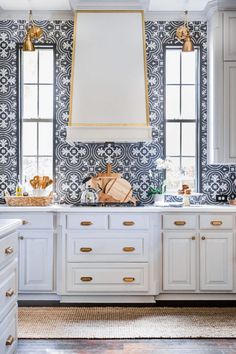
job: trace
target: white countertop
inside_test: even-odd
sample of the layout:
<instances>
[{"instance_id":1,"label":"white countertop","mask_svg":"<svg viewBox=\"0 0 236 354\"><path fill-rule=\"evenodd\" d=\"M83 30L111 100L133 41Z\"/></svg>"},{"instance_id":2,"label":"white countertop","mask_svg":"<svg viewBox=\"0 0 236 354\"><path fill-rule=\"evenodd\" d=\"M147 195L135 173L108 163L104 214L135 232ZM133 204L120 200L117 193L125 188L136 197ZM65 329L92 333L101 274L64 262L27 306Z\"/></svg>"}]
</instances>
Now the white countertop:
<instances>
[{"instance_id":1,"label":"white countertop","mask_svg":"<svg viewBox=\"0 0 236 354\"><path fill-rule=\"evenodd\" d=\"M19 227L22 225L22 221L19 219L0 219L0 238L4 237L7 234L11 232L13 232Z\"/></svg>"},{"instance_id":2,"label":"white countertop","mask_svg":"<svg viewBox=\"0 0 236 354\"><path fill-rule=\"evenodd\" d=\"M159 213L176 212L174 213L183 212L218 212L222 213L232 212L236 212L236 206L224 205L199 205L187 207L161 207L152 205L148 205L143 207L74 207L70 205L58 205L56 204L51 206L45 207L11 207L4 205L0 205L0 214L3 212L10 212L14 213L27 212L70 212L68 213L83 212L87 213L90 212L103 212L112 213L116 212L128 213L132 212L139 213Z\"/></svg>"}]
</instances>

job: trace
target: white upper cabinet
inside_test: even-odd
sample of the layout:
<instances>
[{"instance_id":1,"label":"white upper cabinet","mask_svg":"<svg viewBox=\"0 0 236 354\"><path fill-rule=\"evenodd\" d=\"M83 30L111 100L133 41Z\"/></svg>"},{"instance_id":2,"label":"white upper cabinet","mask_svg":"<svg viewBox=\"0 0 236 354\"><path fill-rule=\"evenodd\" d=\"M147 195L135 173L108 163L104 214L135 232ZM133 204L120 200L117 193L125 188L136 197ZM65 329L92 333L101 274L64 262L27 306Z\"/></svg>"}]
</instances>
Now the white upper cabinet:
<instances>
[{"instance_id":1,"label":"white upper cabinet","mask_svg":"<svg viewBox=\"0 0 236 354\"><path fill-rule=\"evenodd\" d=\"M227 61L236 61L236 11L229 11L224 13L224 60Z\"/></svg>"},{"instance_id":2,"label":"white upper cabinet","mask_svg":"<svg viewBox=\"0 0 236 354\"><path fill-rule=\"evenodd\" d=\"M208 163L236 163L236 142L235 138L236 118L236 33L236 11L226 11L224 12L216 12L209 21L208 26L208 41L209 45L208 54L208 141Z\"/></svg>"}]
</instances>

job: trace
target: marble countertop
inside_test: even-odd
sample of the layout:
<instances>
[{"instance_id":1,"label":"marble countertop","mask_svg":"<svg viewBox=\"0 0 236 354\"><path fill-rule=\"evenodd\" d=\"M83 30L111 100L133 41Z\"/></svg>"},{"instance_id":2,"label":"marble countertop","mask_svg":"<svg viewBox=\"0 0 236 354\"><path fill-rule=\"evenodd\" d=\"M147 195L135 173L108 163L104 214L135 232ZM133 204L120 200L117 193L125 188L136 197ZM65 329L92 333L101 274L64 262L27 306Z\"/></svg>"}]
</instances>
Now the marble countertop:
<instances>
[{"instance_id":1,"label":"marble countertop","mask_svg":"<svg viewBox=\"0 0 236 354\"><path fill-rule=\"evenodd\" d=\"M180 207L158 206L150 205L139 207L78 207L74 207L70 205L59 205L55 204L47 207L11 207L4 205L0 205L0 212L10 212L14 213L23 212L56 212L54 213L67 212L71 213L80 212L84 212L86 213L90 212L94 212L98 213L103 212L112 213L117 212L128 213L132 212L139 213L157 213L176 212L174 213L183 212L197 212L195 213L204 212L236 212L236 206L224 205L195 205L187 207Z\"/></svg>"},{"instance_id":2,"label":"marble countertop","mask_svg":"<svg viewBox=\"0 0 236 354\"><path fill-rule=\"evenodd\" d=\"M22 221L19 219L0 219L0 238L4 237L7 234L14 231L19 227L22 225Z\"/></svg>"}]
</instances>

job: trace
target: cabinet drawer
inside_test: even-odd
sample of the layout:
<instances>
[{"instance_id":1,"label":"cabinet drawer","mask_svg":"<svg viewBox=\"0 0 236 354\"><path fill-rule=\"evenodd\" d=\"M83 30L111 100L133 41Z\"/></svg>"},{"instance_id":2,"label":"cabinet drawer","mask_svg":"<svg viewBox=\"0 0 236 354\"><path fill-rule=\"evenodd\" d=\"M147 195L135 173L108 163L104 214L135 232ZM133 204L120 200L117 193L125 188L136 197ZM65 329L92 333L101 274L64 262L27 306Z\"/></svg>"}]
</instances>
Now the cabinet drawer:
<instances>
[{"instance_id":1,"label":"cabinet drawer","mask_svg":"<svg viewBox=\"0 0 236 354\"><path fill-rule=\"evenodd\" d=\"M148 229L149 225L149 218L147 215L139 214L127 213L125 214L113 214L109 216L109 223L110 229L121 229L125 230L140 229Z\"/></svg>"},{"instance_id":2,"label":"cabinet drawer","mask_svg":"<svg viewBox=\"0 0 236 354\"><path fill-rule=\"evenodd\" d=\"M82 263L78 264L74 263L67 263L67 292L107 292L109 293L114 292L127 292L148 291L148 264L143 264L135 263L131 264L107 263L99 263L95 264L87 263Z\"/></svg>"},{"instance_id":3,"label":"cabinet drawer","mask_svg":"<svg viewBox=\"0 0 236 354\"><path fill-rule=\"evenodd\" d=\"M10 212L6 213L1 213L0 219L22 219L22 223L23 223L21 227L23 229L53 229L53 214L47 213L31 212L33 213L14 213Z\"/></svg>"},{"instance_id":4,"label":"cabinet drawer","mask_svg":"<svg viewBox=\"0 0 236 354\"><path fill-rule=\"evenodd\" d=\"M17 241L18 243L17 233L13 233L1 239L0 240L0 267L3 266L8 263L16 257L17 253Z\"/></svg>"},{"instance_id":5,"label":"cabinet drawer","mask_svg":"<svg viewBox=\"0 0 236 354\"><path fill-rule=\"evenodd\" d=\"M200 215L200 228L203 229L215 229L213 230L222 229L232 229L233 227L234 222L233 221L233 217L234 216L230 215L211 214L207 215Z\"/></svg>"},{"instance_id":6,"label":"cabinet drawer","mask_svg":"<svg viewBox=\"0 0 236 354\"><path fill-rule=\"evenodd\" d=\"M85 230L98 229L107 229L108 227L108 215L93 213L85 213L83 214L71 214L66 216L67 220L66 224L68 229L81 229Z\"/></svg>"},{"instance_id":7,"label":"cabinet drawer","mask_svg":"<svg viewBox=\"0 0 236 354\"><path fill-rule=\"evenodd\" d=\"M102 261L119 262L148 261L148 251L149 241L148 234L137 232L135 234L127 232L118 233L113 232L105 233L89 233L89 238L85 232L76 233L71 231L67 235L67 260L70 262L97 262Z\"/></svg>"},{"instance_id":8,"label":"cabinet drawer","mask_svg":"<svg viewBox=\"0 0 236 354\"><path fill-rule=\"evenodd\" d=\"M0 321L4 318L6 314L15 302L16 302L17 298L17 260L15 260L11 263L5 268L0 272Z\"/></svg>"},{"instance_id":9,"label":"cabinet drawer","mask_svg":"<svg viewBox=\"0 0 236 354\"><path fill-rule=\"evenodd\" d=\"M14 353L16 349L17 341L17 307L15 306L0 324L0 353L3 354L7 354Z\"/></svg>"},{"instance_id":10,"label":"cabinet drawer","mask_svg":"<svg viewBox=\"0 0 236 354\"><path fill-rule=\"evenodd\" d=\"M178 213L180 214L163 215L163 228L166 229L195 229L197 226L197 219L196 215L186 215L182 214Z\"/></svg>"}]
</instances>

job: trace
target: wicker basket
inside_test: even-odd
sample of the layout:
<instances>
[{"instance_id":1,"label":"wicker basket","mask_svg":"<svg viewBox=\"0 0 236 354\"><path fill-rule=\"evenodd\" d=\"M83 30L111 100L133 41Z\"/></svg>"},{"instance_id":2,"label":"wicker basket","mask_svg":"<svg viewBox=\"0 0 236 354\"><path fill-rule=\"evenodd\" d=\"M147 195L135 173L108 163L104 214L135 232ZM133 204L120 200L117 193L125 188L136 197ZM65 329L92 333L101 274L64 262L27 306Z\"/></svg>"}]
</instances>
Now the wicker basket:
<instances>
[{"instance_id":1,"label":"wicker basket","mask_svg":"<svg viewBox=\"0 0 236 354\"><path fill-rule=\"evenodd\" d=\"M47 196L42 197L28 196L12 196L8 193L5 194L5 200L7 205L10 206L50 206L48 205L52 204L53 198L53 192L52 192Z\"/></svg>"}]
</instances>

